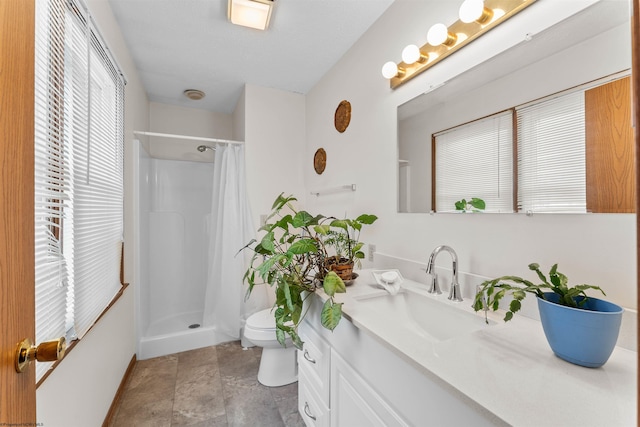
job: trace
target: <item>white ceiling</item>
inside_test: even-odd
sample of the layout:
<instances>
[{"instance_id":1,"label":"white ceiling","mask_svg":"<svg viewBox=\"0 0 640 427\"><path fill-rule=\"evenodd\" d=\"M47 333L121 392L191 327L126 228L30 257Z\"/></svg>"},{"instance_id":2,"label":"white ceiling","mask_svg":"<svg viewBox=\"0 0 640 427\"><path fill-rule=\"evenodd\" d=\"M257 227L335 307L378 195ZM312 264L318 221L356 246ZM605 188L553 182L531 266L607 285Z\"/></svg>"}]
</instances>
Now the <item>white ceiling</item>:
<instances>
[{"instance_id":1,"label":"white ceiling","mask_svg":"<svg viewBox=\"0 0 640 427\"><path fill-rule=\"evenodd\" d=\"M228 114L232 113L245 84L249 84L306 94L315 84L345 53L395 0L276 0L269 30L263 31L232 25L227 19L227 0L109 0L112 8L137 67L149 99L156 102L203 109ZM198 89L206 92L206 97L199 101L188 100L183 94L184 89Z\"/></svg>"}]
</instances>

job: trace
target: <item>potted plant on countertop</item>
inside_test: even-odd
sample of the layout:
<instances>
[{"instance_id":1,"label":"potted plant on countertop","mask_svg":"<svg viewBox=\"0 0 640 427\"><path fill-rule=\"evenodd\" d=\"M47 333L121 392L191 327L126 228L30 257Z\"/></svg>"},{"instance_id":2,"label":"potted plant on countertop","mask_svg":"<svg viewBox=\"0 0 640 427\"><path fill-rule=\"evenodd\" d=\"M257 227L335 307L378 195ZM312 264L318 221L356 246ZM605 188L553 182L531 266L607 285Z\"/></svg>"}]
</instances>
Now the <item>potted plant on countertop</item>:
<instances>
[{"instance_id":1,"label":"potted plant on countertop","mask_svg":"<svg viewBox=\"0 0 640 427\"><path fill-rule=\"evenodd\" d=\"M357 274L352 272L355 266L361 267L361 261L366 256L362 250L364 243L359 241L360 232L363 225L368 225L373 224L378 218L374 215L363 214L355 219L334 219L327 225L321 225L317 230L327 247L333 249L334 254L326 258L325 265L327 271L334 271L342 280L347 282L347 284L357 277Z\"/></svg>"},{"instance_id":2,"label":"potted plant on countertop","mask_svg":"<svg viewBox=\"0 0 640 427\"><path fill-rule=\"evenodd\" d=\"M600 287L586 284L569 286L567 277L557 270L557 263L551 267L548 278L541 272L538 264L532 263L528 268L535 272L542 283L537 284L516 276L504 276L481 283L473 305L475 311L490 308L494 311L498 310L501 301L508 294L513 296L504 318L505 322L511 320L516 312L520 310L522 301L528 293L536 295L543 329L548 342L554 353L562 359L581 366L598 367L606 363L614 348L618 337L623 309L617 305L603 300L587 296L586 290L596 290L606 295Z\"/></svg>"},{"instance_id":3,"label":"potted plant on countertop","mask_svg":"<svg viewBox=\"0 0 640 427\"><path fill-rule=\"evenodd\" d=\"M355 220L347 219L339 220L321 215L313 215L303 210L297 211L292 203L298 199L280 194L273 203L272 210L265 223L259 230L266 232L259 242L253 238L242 250L253 250L253 256L244 277L249 286L248 293L258 284L268 284L276 287L275 294L274 315L276 322L276 332L279 343L285 347L285 334L290 336L295 346L302 349L302 343L296 329L304 317L303 306L304 300L321 287L328 297L321 311L321 325L331 331L336 327L342 316L342 304L335 301L334 294L346 292L345 282L332 270L327 260L340 254L349 257L360 259L365 255L360 255L363 244L357 240L363 224L371 224L378 218L373 215L362 215ZM340 252L344 249L338 246L347 243L348 252ZM347 230L348 242L343 238L342 231ZM357 234L348 234L348 228L357 230ZM341 238L332 240L329 236Z\"/></svg>"}]
</instances>

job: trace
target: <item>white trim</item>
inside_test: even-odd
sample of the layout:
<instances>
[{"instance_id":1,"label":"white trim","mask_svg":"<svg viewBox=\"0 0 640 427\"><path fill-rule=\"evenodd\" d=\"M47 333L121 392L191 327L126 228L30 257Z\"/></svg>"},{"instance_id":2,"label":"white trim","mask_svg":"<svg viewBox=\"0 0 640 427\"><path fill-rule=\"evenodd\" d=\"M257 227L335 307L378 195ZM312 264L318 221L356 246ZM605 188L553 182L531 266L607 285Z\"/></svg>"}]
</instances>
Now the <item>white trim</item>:
<instances>
[{"instance_id":1,"label":"white trim","mask_svg":"<svg viewBox=\"0 0 640 427\"><path fill-rule=\"evenodd\" d=\"M218 143L237 144L244 144L244 141L239 141L220 139L203 137L189 136L185 135L169 134L152 132L142 131L133 131L134 135L148 136L165 138L184 139L202 141Z\"/></svg>"},{"instance_id":2,"label":"white trim","mask_svg":"<svg viewBox=\"0 0 640 427\"><path fill-rule=\"evenodd\" d=\"M106 41L106 39L103 35L88 6L85 0L70 0L71 4L75 4L81 11L85 13L85 18L90 29L96 36L100 42L105 53L108 57L125 86L128 84L128 80L123 70L116 59L113 51L109 47Z\"/></svg>"}]
</instances>

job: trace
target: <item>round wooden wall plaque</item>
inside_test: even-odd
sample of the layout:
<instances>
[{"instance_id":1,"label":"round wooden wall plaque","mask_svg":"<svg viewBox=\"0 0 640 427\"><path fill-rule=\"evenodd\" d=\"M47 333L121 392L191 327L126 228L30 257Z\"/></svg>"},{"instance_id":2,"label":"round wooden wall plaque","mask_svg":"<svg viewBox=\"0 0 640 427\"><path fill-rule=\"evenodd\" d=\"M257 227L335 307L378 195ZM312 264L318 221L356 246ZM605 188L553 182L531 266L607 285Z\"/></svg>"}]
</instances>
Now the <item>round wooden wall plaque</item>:
<instances>
[{"instance_id":1,"label":"round wooden wall plaque","mask_svg":"<svg viewBox=\"0 0 640 427\"><path fill-rule=\"evenodd\" d=\"M342 100L336 109L334 119L334 124L336 129L341 133L345 131L349 125L351 116L351 104L346 100Z\"/></svg>"},{"instance_id":2,"label":"round wooden wall plaque","mask_svg":"<svg viewBox=\"0 0 640 427\"><path fill-rule=\"evenodd\" d=\"M319 148L316 152L314 156L314 168L317 174L321 174L324 172L326 165L326 153L324 149L323 148Z\"/></svg>"}]
</instances>

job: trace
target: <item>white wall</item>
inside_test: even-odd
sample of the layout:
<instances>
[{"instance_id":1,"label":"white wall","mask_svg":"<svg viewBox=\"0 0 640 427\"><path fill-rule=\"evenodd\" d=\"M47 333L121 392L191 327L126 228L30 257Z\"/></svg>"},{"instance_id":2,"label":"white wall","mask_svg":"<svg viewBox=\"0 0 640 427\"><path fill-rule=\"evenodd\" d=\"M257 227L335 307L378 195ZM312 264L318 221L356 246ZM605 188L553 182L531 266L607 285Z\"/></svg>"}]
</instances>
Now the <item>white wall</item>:
<instances>
[{"instance_id":1,"label":"white wall","mask_svg":"<svg viewBox=\"0 0 640 427\"><path fill-rule=\"evenodd\" d=\"M202 110L150 102L150 130L154 132L237 140L245 142L247 148L245 157L247 188L253 215L254 229L259 227L260 215L269 213L274 199L282 192L304 196L303 163L305 129L305 96L298 94L247 84L231 116ZM168 139L150 137L149 142L159 154L168 153L177 142ZM142 337L146 328L146 323L143 319L139 333ZM144 296L149 285L145 284L139 288ZM188 150L195 151L192 145Z\"/></svg>"},{"instance_id":2,"label":"white wall","mask_svg":"<svg viewBox=\"0 0 640 427\"><path fill-rule=\"evenodd\" d=\"M153 102L149 102L149 129L153 132L225 139L232 139L232 123L230 115L195 108L198 101L194 101L194 108L190 108Z\"/></svg>"},{"instance_id":3,"label":"white wall","mask_svg":"<svg viewBox=\"0 0 640 427\"><path fill-rule=\"evenodd\" d=\"M432 211L431 194L432 183L431 166L432 159L431 148L431 135L433 131L429 132L424 128L427 123L434 125L438 131L444 129L438 119L425 121L425 115L420 114L398 122L398 140L403 142L399 145L399 159L409 161L410 171L408 189L404 189L402 185L398 186L406 191L409 197L409 209L402 212L428 212Z\"/></svg>"},{"instance_id":4,"label":"white wall","mask_svg":"<svg viewBox=\"0 0 640 427\"><path fill-rule=\"evenodd\" d=\"M135 351L134 316L134 284L133 220L132 192L133 188L133 165L131 161L133 149L133 130L148 130L148 101L144 90L107 0L85 0L110 50L126 75L128 82L125 93L125 281L131 283L120 299L74 348L36 391L38 422L48 426L84 427L102 425L124 373Z\"/></svg>"},{"instance_id":5,"label":"white wall","mask_svg":"<svg viewBox=\"0 0 640 427\"><path fill-rule=\"evenodd\" d=\"M594 1L537 2L524 11L398 89L392 90L380 74L381 65L388 60L398 60L403 47L410 42L421 42L422 33L439 17L431 2L397 0L381 18L307 95L306 112L307 127L304 171L306 189L353 183L358 185L358 192L307 198L307 208L315 214L354 215L365 212L377 214L379 221L362 235L363 240L376 244L379 252L424 263L436 245L448 244L458 252L460 270L491 277L507 274L528 276L527 264L537 262L546 268L556 262L571 281L601 285L607 290L608 299L630 308L636 308L635 215L507 215L503 214L457 215L397 214L397 139L396 108L408 100L468 69L523 40L527 33L534 34ZM353 107L351 125L342 135L334 129L332 116L341 99L348 99ZM317 176L311 166L312 155L319 146L327 150L327 168L323 175ZM448 22L456 19L441 17Z\"/></svg>"},{"instance_id":6,"label":"white wall","mask_svg":"<svg viewBox=\"0 0 640 427\"><path fill-rule=\"evenodd\" d=\"M133 345L133 304L132 291L131 289L119 300L69 354L45 381L37 388L37 421L44 426L84 427L102 425L117 389L134 352Z\"/></svg>"},{"instance_id":7,"label":"white wall","mask_svg":"<svg viewBox=\"0 0 640 427\"><path fill-rule=\"evenodd\" d=\"M304 197L305 189L303 179L303 168L313 166L312 158L304 158L305 143L305 99L304 95L251 85L245 85L244 99L239 101L245 105L244 114L245 125L244 130L246 150L247 189L254 219L254 225L258 228L260 215L270 213L273 202L280 193L293 194L300 198Z\"/></svg>"},{"instance_id":8,"label":"white wall","mask_svg":"<svg viewBox=\"0 0 640 427\"><path fill-rule=\"evenodd\" d=\"M243 91L237 103L232 116L233 129L232 134L232 139L240 141L245 141L245 106L246 88L243 88Z\"/></svg>"}]
</instances>

